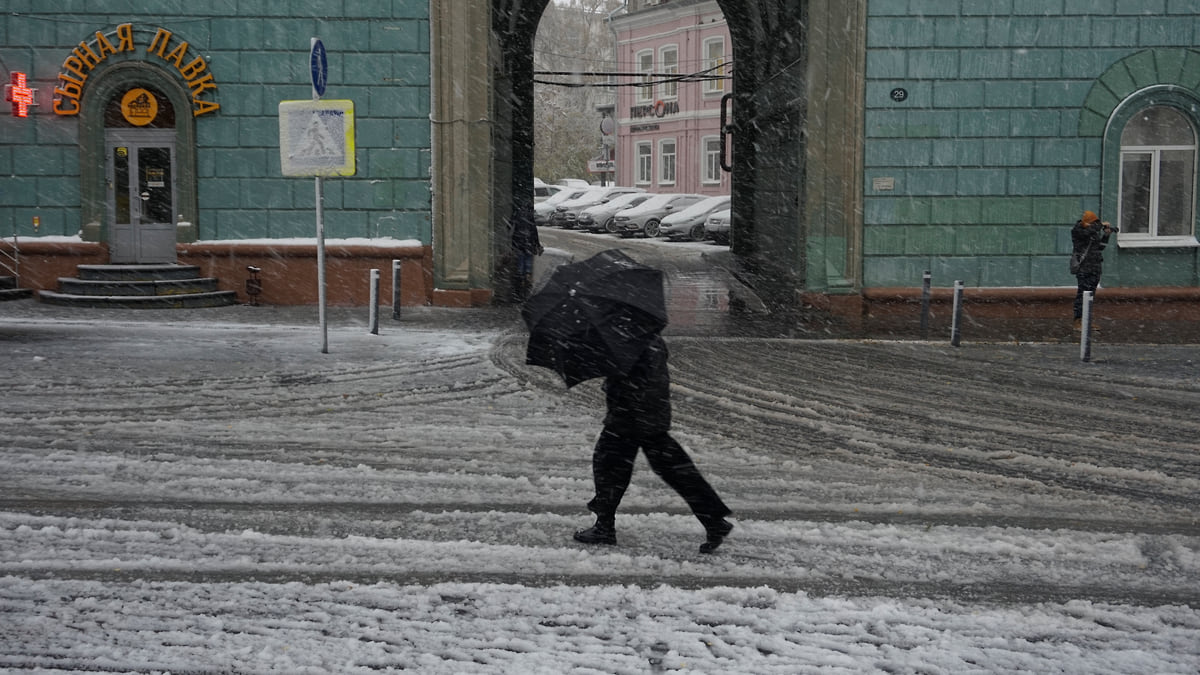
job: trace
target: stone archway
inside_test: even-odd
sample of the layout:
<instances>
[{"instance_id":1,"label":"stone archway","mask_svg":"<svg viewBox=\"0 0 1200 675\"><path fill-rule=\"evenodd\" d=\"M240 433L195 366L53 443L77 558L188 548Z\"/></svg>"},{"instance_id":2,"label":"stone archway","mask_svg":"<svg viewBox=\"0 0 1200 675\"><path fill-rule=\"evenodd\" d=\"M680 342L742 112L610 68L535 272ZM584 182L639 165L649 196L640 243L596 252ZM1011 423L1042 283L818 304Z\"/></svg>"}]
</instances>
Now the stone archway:
<instances>
[{"instance_id":1,"label":"stone archway","mask_svg":"<svg viewBox=\"0 0 1200 675\"><path fill-rule=\"evenodd\" d=\"M550 0L494 0L488 5L450 0L431 0L432 118L433 233L435 302L440 294L447 304L478 304L488 298L508 298L510 255L509 220L516 207L532 207L533 127L533 41L541 15Z\"/></svg>"},{"instance_id":2,"label":"stone archway","mask_svg":"<svg viewBox=\"0 0 1200 675\"><path fill-rule=\"evenodd\" d=\"M732 250L746 277L772 306L792 306L808 291L856 294L861 284L862 115L865 50L866 0L717 0L730 27L734 55L733 208L736 227ZM488 7L448 0L431 0L434 71L434 213L435 283L439 288L486 289L499 297L507 296L508 217L532 197L533 137L533 38L548 0L492 0Z\"/></svg>"},{"instance_id":3,"label":"stone archway","mask_svg":"<svg viewBox=\"0 0 1200 675\"><path fill-rule=\"evenodd\" d=\"M718 0L730 29L734 51L733 202L734 235L731 248L749 280L768 303L779 308L795 305L804 293L856 293L861 286L862 168L866 0Z\"/></svg>"}]
</instances>

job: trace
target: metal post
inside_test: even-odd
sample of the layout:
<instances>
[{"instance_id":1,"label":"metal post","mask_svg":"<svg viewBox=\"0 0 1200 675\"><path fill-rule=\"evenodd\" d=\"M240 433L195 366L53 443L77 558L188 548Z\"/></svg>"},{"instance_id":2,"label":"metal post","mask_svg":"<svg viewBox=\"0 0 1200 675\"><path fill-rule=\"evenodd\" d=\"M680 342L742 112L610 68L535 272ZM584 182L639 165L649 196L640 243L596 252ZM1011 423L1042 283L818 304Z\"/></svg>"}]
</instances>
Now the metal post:
<instances>
[{"instance_id":1,"label":"metal post","mask_svg":"<svg viewBox=\"0 0 1200 675\"><path fill-rule=\"evenodd\" d=\"M323 213L323 186L322 177L318 175L315 179L315 189L317 244L319 320L321 333L321 353L328 353L328 336L326 310L327 299L326 292L327 287L326 280L325 247ZM316 67L314 69L311 93L313 101L319 101L324 89L323 83L318 87ZM320 41L313 36L310 40L310 63ZM325 75L321 74L322 80Z\"/></svg>"},{"instance_id":2,"label":"metal post","mask_svg":"<svg viewBox=\"0 0 1200 675\"><path fill-rule=\"evenodd\" d=\"M923 283L921 301L920 333L922 339L928 339L929 320L930 316L931 288L931 272L927 269L923 274Z\"/></svg>"},{"instance_id":3,"label":"metal post","mask_svg":"<svg viewBox=\"0 0 1200 675\"><path fill-rule=\"evenodd\" d=\"M964 286L964 282L956 279L954 287L952 328L951 335L951 345L955 347L959 347L961 340L961 328L962 302Z\"/></svg>"},{"instance_id":4,"label":"metal post","mask_svg":"<svg viewBox=\"0 0 1200 675\"><path fill-rule=\"evenodd\" d=\"M398 321L401 317L401 280L402 262L398 259L392 259L392 318Z\"/></svg>"},{"instance_id":5,"label":"metal post","mask_svg":"<svg viewBox=\"0 0 1200 675\"><path fill-rule=\"evenodd\" d=\"M315 182L316 219L317 237L318 290L319 312L319 319L321 334L321 353L328 353L328 336L326 310L326 274L324 228L323 217L323 190L322 177L316 176Z\"/></svg>"},{"instance_id":6,"label":"metal post","mask_svg":"<svg viewBox=\"0 0 1200 675\"><path fill-rule=\"evenodd\" d=\"M379 307L380 285L380 269L370 269L370 309L369 316L370 334L379 335Z\"/></svg>"},{"instance_id":7,"label":"metal post","mask_svg":"<svg viewBox=\"0 0 1200 675\"><path fill-rule=\"evenodd\" d=\"M1081 325L1080 344L1080 360L1088 363L1091 359L1091 320L1093 297L1093 291L1084 291L1083 296Z\"/></svg>"}]
</instances>

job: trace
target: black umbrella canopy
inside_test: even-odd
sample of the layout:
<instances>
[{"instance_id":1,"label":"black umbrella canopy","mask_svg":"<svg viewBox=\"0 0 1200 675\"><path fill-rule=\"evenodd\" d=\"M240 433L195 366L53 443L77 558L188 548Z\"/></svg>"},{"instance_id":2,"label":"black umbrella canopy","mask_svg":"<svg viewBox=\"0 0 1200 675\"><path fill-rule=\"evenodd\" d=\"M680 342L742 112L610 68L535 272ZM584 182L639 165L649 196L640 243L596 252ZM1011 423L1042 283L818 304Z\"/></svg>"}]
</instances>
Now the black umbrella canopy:
<instances>
[{"instance_id":1,"label":"black umbrella canopy","mask_svg":"<svg viewBox=\"0 0 1200 675\"><path fill-rule=\"evenodd\" d=\"M590 378L624 374L634 365L647 345L667 324L667 316L662 271L638 263L620 250L610 249L580 262L563 265L556 270L543 288L527 300L521 312L530 332L526 363L551 368L560 374L569 387Z\"/></svg>"},{"instance_id":2,"label":"black umbrella canopy","mask_svg":"<svg viewBox=\"0 0 1200 675\"><path fill-rule=\"evenodd\" d=\"M582 261L559 266L542 289L524 304L522 315L531 331L542 315L569 296L581 296L608 300L642 310L666 325L668 319L661 270L641 264L618 249L609 249Z\"/></svg>"}]
</instances>

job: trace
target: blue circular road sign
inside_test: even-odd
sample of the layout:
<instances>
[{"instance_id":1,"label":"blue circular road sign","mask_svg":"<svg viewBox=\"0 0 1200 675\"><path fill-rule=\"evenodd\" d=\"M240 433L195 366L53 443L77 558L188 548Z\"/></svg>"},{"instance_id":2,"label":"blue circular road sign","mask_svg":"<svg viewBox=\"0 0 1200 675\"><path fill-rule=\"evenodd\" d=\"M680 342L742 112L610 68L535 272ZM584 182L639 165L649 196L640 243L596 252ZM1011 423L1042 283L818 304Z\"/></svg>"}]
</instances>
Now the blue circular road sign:
<instances>
[{"instance_id":1,"label":"blue circular road sign","mask_svg":"<svg viewBox=\"0 0 1200 675\"><path fill-rule=\"evenodd\" d=\"M328 68L327 63L326 51L321 40L313 39L310 55L311 79L313 89L319 97L325 94Z\"/></svg>"}]
</instances>

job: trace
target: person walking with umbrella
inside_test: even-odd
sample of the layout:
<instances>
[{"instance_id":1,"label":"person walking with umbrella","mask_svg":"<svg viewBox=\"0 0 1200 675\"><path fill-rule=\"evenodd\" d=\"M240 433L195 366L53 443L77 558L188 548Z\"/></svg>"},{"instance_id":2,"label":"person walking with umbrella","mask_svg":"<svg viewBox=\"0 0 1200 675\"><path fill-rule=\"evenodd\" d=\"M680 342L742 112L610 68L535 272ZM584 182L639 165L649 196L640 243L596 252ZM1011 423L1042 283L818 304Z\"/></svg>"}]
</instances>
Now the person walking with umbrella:
<instances>
[{"instance_id":1,"label":"person walking with umbrella","mask_svg":"<svg viewBox=\"0 0 1200 675\"><path fill-rule=\"evenodd\" d=\"M684 499L704 528L706 537L699 550L703 553L714 553L733 529L729 509L670 432L671 422L670 383L667 346L660 333L667 323L661 271L638 264L622 252L614 249L557 269L543 289L529 299L521 312L531 330L526 363L554 368L570 386L595 377L603 377L607 408L603 428L593 450L592 467L595 492L587 507L597 516L594 526L574 533L574 540L588 544L616 545L615 515L630 482L639 448L645 455L652 470Z\"/></svg>"},{"instance_id":2,"label":"person walking with umbrella","mask_svg":"<svg viewBox=\"0 0 1200 675\"><path fill-rule=\"evenodd\" d=\"M714 553L734 526L725 519L731 512L704 477L686 452L670 434L671 414L667 347L661 336L656 335L628 375L609 375L604 384L607 407L604 425L593 451L592 465L595 495L587 506L597 517L593 526L575 533L574 540L589 544L616 544L615 514L630 482L639 447L643 452L652 470L684 499L705 529L706 539L699 548L702 553Z\"/></svg>"}]
</instances>

